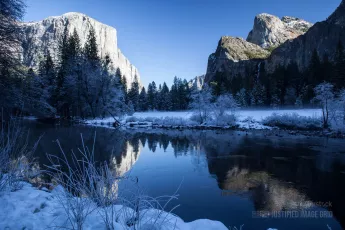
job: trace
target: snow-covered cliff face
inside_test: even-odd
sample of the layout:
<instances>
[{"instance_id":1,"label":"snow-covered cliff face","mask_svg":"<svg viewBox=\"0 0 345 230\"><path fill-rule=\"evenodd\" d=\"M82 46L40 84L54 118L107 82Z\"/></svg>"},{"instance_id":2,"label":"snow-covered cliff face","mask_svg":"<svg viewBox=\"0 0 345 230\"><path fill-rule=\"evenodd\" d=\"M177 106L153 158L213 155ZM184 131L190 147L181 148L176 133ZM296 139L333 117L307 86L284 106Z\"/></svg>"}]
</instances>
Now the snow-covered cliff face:
<instances>
[{"instance_id":1,"label":"snow-covered cliff face","mask_svg":"<svg viewBox=\"0 0 345 230\"><path fill-rule=\"evenodd\" d=\"M254 22L253 30L248 34L247 41L258 45L263 48L267 48L276 47L282 44L286 41L297 37L307 32L312 25L313 24L297 18L286 16L281 19L273 15L264 13L256 16Z\"/></svg>"},{"instance_id":2,"label":"snow-covered cliff face","mask_svg":"<svg viewBox=\"0 0 345 230\"><path fill-rule=\"evenodd\" d=\"M190 89L198 91L202 89L203 85L204 85L205 75L200 75L202 76L197 76L189 81L188 84L188 85Z\"/></svg>"},{"instance_id":3,"label":"snow-covered cliff face","mask_svg":"<svg viewBox=\"0 0 345 230\"><path fill-rule=\"evenodd\" d=\"M50 17L38 22L21 23L24 33L22 44L22 58L25 65L35 68L37 68L40 62L49 51L55 61L57 59L58 53L59 41L66 27L69 34L72 34L75 28L80 38L81 44L83 47L88 37L90 28L94 28L100 56L104 57L109 54L115 68L120 68L122 75L126 76L129 88L136 74L140 82L140 77L138 71L121 52L117 45L117 33L116 29L107 25L101 23L83 14L73 12L71 13L67 13L62 16Z\"/></svg>"}]
</instances>

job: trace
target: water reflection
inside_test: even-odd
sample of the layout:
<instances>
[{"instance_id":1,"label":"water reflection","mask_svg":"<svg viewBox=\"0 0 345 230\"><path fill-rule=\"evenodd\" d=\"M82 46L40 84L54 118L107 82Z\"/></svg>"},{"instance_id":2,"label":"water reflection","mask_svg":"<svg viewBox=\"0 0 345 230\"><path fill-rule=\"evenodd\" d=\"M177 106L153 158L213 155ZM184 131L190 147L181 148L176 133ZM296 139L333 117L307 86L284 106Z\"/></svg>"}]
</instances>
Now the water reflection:
<instances>
[{"instance_id":1,"label":"water reflection","mask_svg":"<svg viewBox=\"0 0 345 230\"><path fill-rule=\"evenodd\" d=\"M327 224L334 229L340 229L345 227L345 212L343 208L345 204L345 190L343 184L345 180L345 159L344 155L345 143L341 140L289 136L279 137L263 132L250 133L240 132L186 131L171 131L144 133L122 133L110 129L82 127L49 127L31 124L32 132L37 136L44 132L44 136L37 152L42 165L44 162L44 155L47 151L52 154L60 154L53 141L59 139L65 149L74 149L80 145L80 133L83 133L84 140L88 145L92 144L95 130L97 132L96 145L96 161L109 161L117 175L122 176L129 172L138 177L143 185L147 187L148 194L154 196L173 193L183 177L184 183L180 190L180 208L176 210L176 214L188 221L199 218L218 219L228 226L239 226L245 223L246 229L262 229L272 227L283 229L288 226L292 229L327 229ZM252 211L264 211L270 213L278 211L307 209L332 210L335 219L324 218L310 219L268 219L252 218ZM320 207L320 203L327 203L332 205ZM120 185L114 185L114 189L121 189Z\"/></svg>"},{"instance_id":2,"label":"water reflection","mask_svg":"<svg viewBox=\"0 0 345 230\"><path fill-rule=\"evenodd\" d=\"M265 211L265 213L272 213L277 211L314 209L321 210L330 210L338 221L345 227L345 212L341 209L345 203L343 196L345 190L342 185L345 178L343 172L345 168L343 154L339 153L345 146L342 140L329 140L317 138L296 137L292 136L282 138L273 136L268 138L261 134L248 135L240 132L221 133L209 132L172 132L160 134L133 134L143 139L147 137L148 149L153 152L157 151L157 145L165 152L170 144L176 158L190 155L192 164L196 169L206 167L211 175L215 177L219 187L225 195L234 194L247 197L251 200L256 211ZM319 228L324 229L329 220L325 220ZM334 229L340 226L335 225ZM329 204L324 206L319 204Z\"/></svg>"}]
</instances>

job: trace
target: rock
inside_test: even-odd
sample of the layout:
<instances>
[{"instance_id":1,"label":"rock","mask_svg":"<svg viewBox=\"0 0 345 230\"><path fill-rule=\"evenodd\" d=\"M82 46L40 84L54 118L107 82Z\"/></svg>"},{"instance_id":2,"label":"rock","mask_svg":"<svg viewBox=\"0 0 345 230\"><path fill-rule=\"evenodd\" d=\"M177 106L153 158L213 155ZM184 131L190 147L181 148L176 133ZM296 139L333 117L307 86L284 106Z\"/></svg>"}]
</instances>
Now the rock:
<instances>
[{"instance_id":1,"label":"rock","mask_svg":"<svg viewBox=\"0 0 345 230\"><path fill-rule=\"evenodd\" d=\"M200 90L202 89L204 83L205 77L205 75L200 75L202 76L197 76L188 82L188 85L190 89L199 91Z\"/></svg>"},{"instance_id":2,"label":"rock","mask_svg":"<svg viewBox=\"0 0 345 230\"><path fill-rule=\"evenodd\" d=\"M247 41L258 45L265 49L274 48L278 47L286 41L297 37L303 34L308 31L312 24L301 19L286 16L281 19L273 15L264 13L256 16L254 20L254 25L253 30L248 34Z\"/></svg>"},{"instance_id":3,"label":"rock","mask_svg":"<svg viewBox=\"0 0 345 230\"><path fill-rule=\"evenodd\" d=\"M345 45L345 0L342 0L341 4L331 16L326 20L313 25L310 23L300 19L286 16L281 19L275 16L267 14L261 14L256 16L253 29L249 34L247 41L240 38L228 37L222 37L218 44L217 51L209 56L207 71L205 78L206 83L211 82L217 72L225 72L226 76L230 78L237 76L244 76L252 75L257 73L261 62L265 62L265 68L268 73L272 73L278 65L286 66L293 61L297 63L300 71L304 71L309 65L313 51L316 49L320 57L327 55L330 61L334 61L337 45L340 40Z\"/></svg>"},{"instance_id":4,"label":"rock","mask_svg":"<svg viewBox=\"0 0 345 230\"><path fill-rule=\"evenodd\" d=\"M248 42L242 38L226 36L223 36L220 40L216 52L210 55L208 60L208 64L207 71L205 78L205 82L210 82L218 71L225 72L232 77L239 75L244 75L246 71L251 71L255 70L260 62L261 61L269 56L270 53L266 50L255 44Z\"/></svg>"},{"instance_id":5,"label":"rock","mask_svg":"<svg viewBox=\"0 0 345 230\"><path fill-rule=\"evenodd\" d=\"M109 55L115 68L119 68L124 76L126 76L128 87L130 87L135 75L140 79L140 76L138 71L121 52L117 45L117 33L116 29L107 25L101 23L83 14L73 12L64 14L61 16L49 17L41 21L36 22L20 23L24 33L22 44L22 59L25 65L37 69L40 62L49 51L54 61L57 61L58 57L58 53L59 41L64 31L65 27L67 27L68 33L72 34L75 28L80 38L81 45L84 46L88 36L91 27L94 28L100 56L104 58L107 55Z\"/></svg>"},{"instance_id":6,"label":"rock","mask_svg":"<svg viewBox=\"0 0 345 230\"><path fill-rule=\"evenodd\" d=\"M278 65L286 66L293 61L295 61L301 71L305 70L309 65L313 51L316 49L320 57L327 55L330 61L334 61L337 45L340 40L345 45L345 4L343 0L340 5L332 15L325 21L316 23L305 34L286 42L273 51L266 63L266 69L269 73L273 72Z\"/></svg>"}]
</instances>

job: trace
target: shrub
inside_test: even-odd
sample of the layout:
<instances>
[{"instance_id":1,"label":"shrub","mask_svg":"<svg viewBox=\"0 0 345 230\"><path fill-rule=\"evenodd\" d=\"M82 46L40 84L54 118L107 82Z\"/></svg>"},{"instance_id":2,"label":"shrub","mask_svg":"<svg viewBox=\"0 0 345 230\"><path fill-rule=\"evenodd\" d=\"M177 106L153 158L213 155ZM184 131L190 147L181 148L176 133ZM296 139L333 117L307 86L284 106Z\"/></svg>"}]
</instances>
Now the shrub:
<instances>
[{"instance_id":1,"label":"shrub","mask_svg":"<svg viewBox=\"0 0 345 230\"><path fill-rule=\"evenodd\" d=\"M265 125L274 127L274 126L287 129L306 130L318 130L322 129L322 123L320 118L313 117L301 116L295 113L291 114L284 114L280 115L275 113L265 118L262 123Z\"/></svg>"},{"instance_id":2,"label":"shrub","mask_svg":"<svg viewBox=\"0 0 345 230\"><path fill-rule=\"evenodd\" d=\"M54 193L55 196L67 215L67 226L57 226L61 228L83 229L86 218L93 212L97 211L101 217L105 225L105 229L114 230L118 224L119 219L123 219L125 223L122 223L126 229L162 229L163 226L173 225L169 219L170 212L179 206L173 206L169 212L165 212L172 201L178 199L177 191L171 196L162 196L154 198L144 195L142 189L138 187L138 177L133 180L128 176L117 176L115 172L108 166L106 162L99 164L94 160L95 140L95 136L92 148L88 148L84 143L83 137L81 135L82 147L78 149L82 157L77 157L74 151L68 155L72 157L72 161L68 159L66 154L63 150L59 141L57 140L62 156L61 158L55 155L47 155L51 165L48 172L58 184L64 187L58 186ZM118 184L122 180L128 180L127 183L133 181L134 187L131 186L127 189L118 190ZM116 205L124 205L119 209Z\"/></svg>"},{"instance_id":3,"label":"shrub","mask_svg":"<svg viewBox=\"0 0 345 230\"><path fill-rule=\"evenodd\" d=\"M33 161L32 155L36 149L40 139L34 144L32 148L29 148L28 139L29 133L25 132L21 127L18 120L12 119L8 122L3 121L5 120L0 121L0 191L7 189L13 190L17 190L21 188L22 182L24 180L28 180L33 177L39 174L39 170L35 167L36 165Z\"/></svg>"},{"instance_id":4,"label":"shrub","mask_svg":"<svg viewBox=\"0 0 345 230\"><path fill-rule=\"evenodd\" d=\"M216 117L216 119L211 123L213 123L218 126L236 126L236 121L237 119L235 115L233 114L223 114L223 115Z\"/></svg>"},{"instance_id":5,"label":"shrub","mask_svg":"<svg viewBox=\"0 0 345 230\"><path fill-rule=\"evenodd\" d=\"M126 118L126 123L131 122L136 122L140 120L136 117L132 116Z\"/></svg>"}]
</instances>

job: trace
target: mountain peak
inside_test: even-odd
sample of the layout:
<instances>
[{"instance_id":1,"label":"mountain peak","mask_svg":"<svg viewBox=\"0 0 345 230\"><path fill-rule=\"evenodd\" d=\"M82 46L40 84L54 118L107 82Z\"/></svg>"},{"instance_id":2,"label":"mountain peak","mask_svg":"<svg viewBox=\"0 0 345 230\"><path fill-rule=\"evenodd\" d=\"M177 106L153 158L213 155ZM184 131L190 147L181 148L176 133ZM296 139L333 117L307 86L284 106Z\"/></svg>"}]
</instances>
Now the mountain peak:
<instances>
[{"instance_id":1,"label":"mountain peak","mask_svg":"<svg viewBox=\"0 0 345 230\"><path fill-rule=\"evenodd\" d=\"M345 0L342 0L340 4L333 14L327 19L327 22L331 24L337 24L335 25L345 26Z\"/></svg>"},{"instance_id":2,"label":"mountain peak","mask_svg":"<svg viewBox=\"0 0 345 230\"><path fill-rule=\"evenodd\" d=\"M281 19L278 17L267 13L263 13L255 16L253 30L248 34L247 41L258 45L263 48L267 48L276 47L288 40L293 39L305 33L312 25L312 24L301 19L295 17L285 16Z\"/></svg>"}]
</instances>

